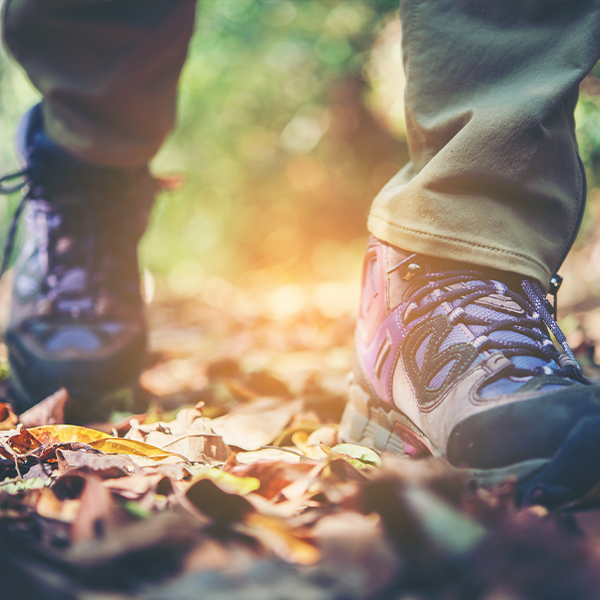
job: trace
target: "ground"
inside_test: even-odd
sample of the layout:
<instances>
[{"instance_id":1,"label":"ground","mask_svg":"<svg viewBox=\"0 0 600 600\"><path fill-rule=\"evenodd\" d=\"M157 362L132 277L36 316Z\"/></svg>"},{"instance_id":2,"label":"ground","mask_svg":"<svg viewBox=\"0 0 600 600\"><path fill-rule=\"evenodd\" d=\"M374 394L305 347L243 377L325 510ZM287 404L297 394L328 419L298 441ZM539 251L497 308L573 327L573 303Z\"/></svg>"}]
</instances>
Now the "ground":
<instances>
[{"instance_id":1,"label":"ground","mask_svg":"<svg viewBox=\"0 0 600 600\"><path fill-rule=\"evenodd\" d=\"M22 415L18 433L15 418L6 411L0 449L4 481L0 485L0 571L4 598L185 600L190 599L452 599L597 598L600 581L600 520L594 511L551 514L541 507L515 508L510 480L492 491L471 489L440 461L375 455L362 447L338 446L336 436L351 359L352 305L338 315L322 298L336 296L332 287L326 295L310 287L244 290L218 280L211 301L157 296L148 306L151 352L141 380L140 404L149 403L144 414L114 414L111 422L81 428L59 425L66 395L62 391L33 413ZM355 297L355 283L338 284L337 294Z\"/></svg>"}]
</instances>

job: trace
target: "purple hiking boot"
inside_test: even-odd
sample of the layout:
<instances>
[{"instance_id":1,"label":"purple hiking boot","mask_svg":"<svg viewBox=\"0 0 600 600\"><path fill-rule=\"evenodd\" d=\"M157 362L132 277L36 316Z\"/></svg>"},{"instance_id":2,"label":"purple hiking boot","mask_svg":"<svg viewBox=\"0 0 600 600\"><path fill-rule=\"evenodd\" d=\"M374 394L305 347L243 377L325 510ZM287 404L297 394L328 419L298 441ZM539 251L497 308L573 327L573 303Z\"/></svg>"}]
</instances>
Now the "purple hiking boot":
<instances>
[{"instance_id":1,"label":"purple hiking boot","mask_svg":"<svg viewBox=\"0 0 600 600\"><path fill-rule=\"evenodd\" d=\"M488 487L509 477L517 477L517 500L524 504L540 504L556 509L578 501L600 484L600 390L585 378L551 313L551 308L538 285L511 274L409 253L370 238L365 259L361 305L356 331L356 356L348 403L340 427L340 437L346 441L412 457L443 456L452 466L468 474L472 482ZM560 354L549 336L550 330L565 352Z\"/></svg>"},{"instance_id":2,"label":"purple hiking boot","mask_svg":"<svg viewBox=\"0 0 600 600\"><path fill-rule=\"evenodd\" d=\"M24 244L15 265L10 323L6 335L10 366L10 394L19 413L61 388L66 387L72 400L68 408L68 421L82 422L105 418L109 408L128 408L144 358L146 345L146 328L140 291L137 251L158 186L146 167L129 170L83 164L70 157L43 134L41 105L36 105L23 118L17 136L17 149L23 171L2 179L3 193L22 190L23 199L15 214L6 245L2 273L7 267L20 214L24 214ZM8 187L11 180L19 181L12 188Z\"/></svg>"}]
</instances>

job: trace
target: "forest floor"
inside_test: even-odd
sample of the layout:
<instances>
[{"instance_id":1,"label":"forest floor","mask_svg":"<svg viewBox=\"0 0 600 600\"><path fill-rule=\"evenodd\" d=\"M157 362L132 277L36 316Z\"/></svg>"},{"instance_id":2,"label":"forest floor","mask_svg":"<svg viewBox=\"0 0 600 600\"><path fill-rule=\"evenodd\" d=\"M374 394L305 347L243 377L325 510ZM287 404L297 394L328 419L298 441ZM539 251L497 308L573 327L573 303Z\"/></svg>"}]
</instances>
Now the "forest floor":
<instances>
[{"instance_id":1,"label":"forest floor","mask_svg":"<svg viewBox=\"0 0 600 600\"><path fill-rule=\"evenodd\" d=\"M18 420L1 405L0 464L4 479L0 484L0 598L86 600L248 600L471 599L499 600L599 598L600 594L600 512L551 513L540 507L516 508L510 479L491 491L471 489L439 460L377 456L365 449L338 445L337 434L352 357L353 307L334 300L357 294L352 284L322 289L297 286L258 292L243 291L215 278L209 300L157 298L148 307L151 334L149 362L141 378L141 398L148 406L141 414L114 414L112 421L85 428L60 425L66 396L63 391ZM590 355L582 341L581 352Z\"/></svg>"}]
</instances>

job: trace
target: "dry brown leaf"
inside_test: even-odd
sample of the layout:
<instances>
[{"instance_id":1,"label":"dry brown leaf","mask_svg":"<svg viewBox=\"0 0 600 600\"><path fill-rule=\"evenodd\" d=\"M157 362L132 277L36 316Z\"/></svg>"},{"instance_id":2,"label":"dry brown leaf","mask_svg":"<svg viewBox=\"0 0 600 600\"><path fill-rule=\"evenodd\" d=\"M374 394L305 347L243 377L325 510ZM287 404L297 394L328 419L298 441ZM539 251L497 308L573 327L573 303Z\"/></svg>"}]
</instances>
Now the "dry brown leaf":
<instances>
[{"instance_id":1,"label":"dry brown leaf","mask_svg":"<svg viewBox=\"0 0 600 600\"><path fill-rule=\"evenodd\" d=\"M285 561L297 564L308 565L316 563L321 556L321 552L314 546L300 537L282 520L252 512L245 516L244 521L250 528L250 533L259 540L263 545Z\"/></svg>"},{"instance_id":2,"label":"dry brown leaf","mask_svg":"<svg viewBox=\"0 0 600 600\"><path fill-rule=\"evenodd\" d=\"M148 475L138 475L109 479L103 481L104 487L117 494L127 499L136 500L148 493L150 490L154 491L165 476L161 474L150 474Z\"/></svg>"},{"instance_id":3,"label":"dry brown leaf","mask_svg":"<svg viewBox=\"0 0 600 600\"><path fill-rule=\"evenodd\" d=\"M260 486L255 492L266 498L271 499L279 495L282 489L294 482L307 476L316 467L311 463L305 462L294 464L284 461L267 461L263 460L255 463L237 465L228 469L229 472L240 477L250 477L255 478L260 482Z\"/></svg>"},{"instance_id":4,"label":"dry brown leaf","mask_svg":"<svg viewBox=\"0 0 600 600\"><path fill-rule=\"evenodd\" d=\"M0 431L5 431L15 429L19 421L10 404L8 404L0 401Z\"/></svg>"},{"instance_id":5,"label":"dry brown leaf","mask_svg":"<svg viewBox=\"0 0 600 600\"><path fill-rule=\"evenodd\" d=\"M43 444L26 429L27 428L20 427L18 431L7 439L8 444L12 450L18 454L25 454L40 447Z\"/></svg>"},{"instance_id":6,"label":"dry brown leaf","mask_svg":"<svg viewBox=\"0 0 600 600\"><path fill-rule=\"evenodd\" d=\"M214 432L222 436L224 442L230 446L236 446L245 450L257 450L263 446L268 445L279 436L294 415L301 410L302 401L285 401L273 398L259 398L235 410L228 414L213 420L211 424Z\"/></svg>"},{"instance_id":7,"label":"dry brown leaf","mask_svg":"<svg viewBox=\"0 0 600 600\"><path fill-rule=\"evenodd\" d=\"M254 510L253 505L241 495L225 491L216 483L209 479L200 479L191 485L186 492L184 498L203 514L208 516L218 522L227 523L241 520L250 512Z\"/></svg>"},{"instance_id":8,"label":"dry brown leaf","mask_svg":"<svg viewBox=\"0 0 600 600\"><path fill-rule=\"evenodd\" d=\"M299 477L280 490L281 495L290 501L298 500L304 497L306 498L320 491L322 487L321 483L316 479L322 472L326 466L325 460L315 465L314 465L310 472L306 473L303 477ZM317 488L310 493L309 490L316 485Z\"/></svg>"},{"instance_id":9,"label":"dry brown leaf","mask_svg":"<svg viewBox=\"0 0 600 600\"><path fill-rule=\"evenodd\" d=\"M281 461L287 462L292 464L299 463L303 458L301 455L293 451L288 451L276 448L266 448L261 450L246 452L240 452L235 455L236 462L242 464L250 464L262 461L270 461L274 462Z\"/></svg>"},{"instance_id":10,"label":"dry brown leaf","mask_svg":"<svg viewBox=\"0 0 600 600\"><path fill-rule=\"evenodd\" d=\"M212 433L208 435L204 434L190 433L179 435L171 435L157 431L148 433L144 442L155 446L184 456L191 461L205 462L207 458L222 462L226 460L231 453L230 449L226 446L221 437Z\"/></svg>"},{"instance_id":11,"label":"dry brown leaf","mask_svg":"<svg viewBox=\"0 0 600 600\"><path fill-rule=\"evenodd\" d=\"M56 392L42 401L32 407L20 415L19 419L25 427L30 428L47 425L61 424L64 423L64 418L65 406L69 399L68 393L65 388L61 388Z\"/></svg>"},{"instance_id":12,"label":"dry brown leaf","mask_svg":"<svg viewBox=\"0 0 600 600\"><path fill-rule=\"evenodd\" d=\"M81 469L93 472L98 476L102 478L120 477L130 474L136 470L136 468L131 461L124 457L116 455L112 456L80 451L72 451L60 448L56 450L56 454L59 471L62 475L72 469Z\"/></svg>"},{"instance_id":13,"label":"dry brown leaf","mask_svg":"<svg viewBox=\"0 0 600 600\"><path fill-rule=\"evenodd\" d=\"M318 446L322 443L329 447L335 446L338 442L338 425L326 425L321 427L320 427L314 431L308 436L307 443L308 446Z\"/></svg>"},{"instance_id":14,"label":"dry brown leaf","mask_svg":"<svg viewBox=\"0 0 600 600\"><path fill-rule=\"evenodd\" d=\"M356 571L351 578L344 578L344 582L353 587L347 591L349 597L366 598L383 597L380 592L389 585L402 566L402 559L398 551L390 541L380 516L376 514L363 515L356 512L344 511L321 518L312 530L312 536L324 556L323 569L333 574L343 572L352 565ZM346 596L343 589L338 591L342 597ZM408 600L411 595L400 595ZM412 598L422 597L418 595Z\"/></svg>"},{"instance_id":15,"label":"dry brown leaf","mask_svg":"<svg viewBox=\"0 0 600 600\"><path fill-rule=\"evenodd\" d=\"M191 474L185 464L179 462L174 464L154 463L151 466L143 467L142 472L147 475L159 474L162 476L166 476L175 481L183 481L191 478Z\"/></svg>"},{"instance_id":16,"label":"dry brown leaf","mask_svg":"<svg viewBox=\"0 0 600 600\"><path fill-rule=\"evenodd\" d=\"M80 500L76 499L67 499L59 500L51 489L47 488L43 488L39 490L39 495L36 507L36 512L41 516L45 518L56 520L68 523L72 523L76 517L80 507Z\"/></svg>"},{"instance_id":17,"label":"dry brown leaf","mask_svg":"<svg viewBox=\"0 0 600 600\"><path fill-rule=\"evenodd\" d=\"M108 529L115 525L114 506L110 492L104 487L99 479L94 477L86 477L85 486L81 495L79 509L73 523L71 535L73 542L91 541L105 536Z\"/></svg>"}]
</instances>

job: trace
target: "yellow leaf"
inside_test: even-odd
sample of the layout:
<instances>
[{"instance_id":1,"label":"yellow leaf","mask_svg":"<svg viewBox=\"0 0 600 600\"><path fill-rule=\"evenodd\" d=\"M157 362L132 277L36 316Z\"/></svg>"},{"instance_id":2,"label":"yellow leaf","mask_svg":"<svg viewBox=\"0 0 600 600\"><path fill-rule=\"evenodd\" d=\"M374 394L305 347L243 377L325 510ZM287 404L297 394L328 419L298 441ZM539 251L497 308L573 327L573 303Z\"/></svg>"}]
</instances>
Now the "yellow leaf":
<instances>
[{"instance_id":1,"label":"yellow leaf","mask_svg":"<svg viewBox=\"0 0 600 600\"><path fill-rule=\"evenodd\" d=\"M216 468L208 468L194 477L192 483L202 479L210 479L219 487L224 491L241 495L246 495L260 488L260 481L254 477L240 477Z\"/></svg>"},{"instance_id":2,"label":"yellow leaf","mask_svg":"<svg viewBox=\"0 0 600 600\"><path fill-rule=\"evenodd\" d=\"M271 517L252 512L245 516L244 522L251 527L251 533L268 548L285 561L296 564L311 565L318 561L321 556L319 549L301 538L282 521Z\"/></svg>"},{"instance_id":3,"label":"yellow leaf","mask_svg":"<svg viewBox=\"0 0 600 600\"><path fill-rule=\"evenodd\" d=\"M108 454L121 454L141 456L147 457L153 460L162 460L166 458L174 456L185 460L182 456L164 450L140 441L110 437L106 437L89 443L91 447L102 451Z\"/></svg>"},{"instance_id":4,"label":"yellow leaf","mask_svg":"<svg viewBox=\"0 0 600 600\"><path fill-rule=\"evenodd\" d=\"M61 424L59 425L49 425L31 428L26 430L32 435L43 445L51 443L68 443L79 442L89 444L91 442L112 437L103 432L88 428L78 426Z\"/></svg>"},{"instance_id":5,"label":"yellow leaf","mask_svg":"<svg viewBox=\"0 0 600 600\"><path fill-rule=\"evenodd\" d=\"M362 469L379 466L381 465L381 460L377 454L372 450L366 447L354 444L344 443L337 445L330 449L326 449L322 443L321 448L330 458L334 458L338 457L346 460L356 467Z\"/></svg>"}]
</instances>

